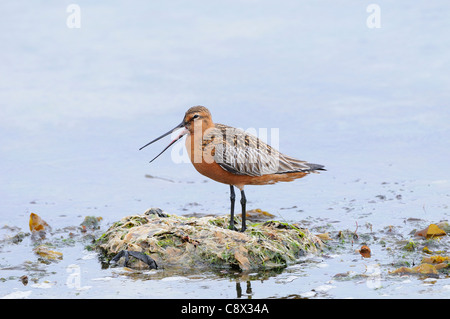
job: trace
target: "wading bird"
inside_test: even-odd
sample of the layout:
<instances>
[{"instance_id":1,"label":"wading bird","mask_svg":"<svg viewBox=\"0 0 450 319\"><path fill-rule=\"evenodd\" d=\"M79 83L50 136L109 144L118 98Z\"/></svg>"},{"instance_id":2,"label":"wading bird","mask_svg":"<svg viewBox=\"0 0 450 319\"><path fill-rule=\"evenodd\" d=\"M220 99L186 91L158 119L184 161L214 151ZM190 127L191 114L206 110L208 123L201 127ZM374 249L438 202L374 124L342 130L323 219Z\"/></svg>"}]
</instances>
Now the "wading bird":
<instances>
[{"instance_id":1,"label":"wading bird","mask_svg":"<svg viewBox=\"0 0 450 319\"><path fill-rule=\"evenodd\" d=\"M299 160L281 153L256 137L247 133L242 130L213 122L209 110L202 106L193 106L186 112L182 122L174 128L140 148L141 149L176 131L181 130L175 139L160 153L149 162L152 162L171 146L185 135L187 135L185 145L192 163L198 172L216 181L230 186L231 215L229 229L235 229L234 224L235 186L241 191L242 224L241 231L246 231L246 199L244 191L244 185L260 185L271 184L282 181L286 182L303 177L312 172L320 170L325 170L323 165L314 164Z\"/></svg>"}]
</instances>

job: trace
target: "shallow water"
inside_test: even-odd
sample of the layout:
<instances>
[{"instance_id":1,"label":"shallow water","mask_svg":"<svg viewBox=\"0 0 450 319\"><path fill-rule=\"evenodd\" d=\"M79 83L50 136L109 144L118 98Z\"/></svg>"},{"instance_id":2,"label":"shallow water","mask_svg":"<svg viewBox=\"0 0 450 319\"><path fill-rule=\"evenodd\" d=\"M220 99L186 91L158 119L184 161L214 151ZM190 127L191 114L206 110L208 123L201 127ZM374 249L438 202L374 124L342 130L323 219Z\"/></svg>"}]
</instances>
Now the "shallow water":
<instances>
[{"instance_id":1,"label":"shallow water","mask_svg":"<svg viewBox=\"0 0 450 319\"><path fill-rule=\"evenodd\" d=\"M64 227L78 226L87 215L103 216L102 231L122 217L157 206L172 214L224 214L228 212L228 188L199 175L189 163L174 163L170 151L151 164L147 163L168 143L168 139L138 152L138 148L179 123L187 107L200 104L209 107L215 121L240 128L279 128L279 150L294 157L326 165L327 171L290 183L246 188L249 209L261 208L288 222L299 222L319 232L359 229L360 234L369 232L368 223L376 235L391 225L406 239L411 230L449 219L450 127L449 95L450 39L442 35L450 26L450 5L443 0L409 6L406 1L381 2L381 29L371 29L366 26L367 5L352 1L305 3L290 1L275 5L269 1L196 2L188 5L181 1L162 3L106 1L77 1L81 9L81 29L69 29L66 23L68 2L49 1L33 3L18 1L3 4L0 16L0 62L0 177L0 227L7 225L27 233L29 212L38 213L64 238ZM103 269L96 256L84 249L85 241L58 248L65 254L62 261L48 265L39 264L29 237L18 245L3 244L0 252L0 296L46 297L257 298L305 297L314 298L432 298L449 296L449 278L443 275L436 279L387 275L395 259L373 239L373 258L363 260L354 250L363 242L346 242L343 249L307 259L276 274L190 273L181 274L164 271L144 273L113 268ZM354 276L345 281L334 276L350 271L359 274L381 272L375 285L370 278ZM68 286L72 265L78 265L80 285ZM24 274L38 281L24 286L17 278ZM2 228L2 239L16 232ZM420 219L416 224L407 219Z\"/></svg>"}]
</instances>

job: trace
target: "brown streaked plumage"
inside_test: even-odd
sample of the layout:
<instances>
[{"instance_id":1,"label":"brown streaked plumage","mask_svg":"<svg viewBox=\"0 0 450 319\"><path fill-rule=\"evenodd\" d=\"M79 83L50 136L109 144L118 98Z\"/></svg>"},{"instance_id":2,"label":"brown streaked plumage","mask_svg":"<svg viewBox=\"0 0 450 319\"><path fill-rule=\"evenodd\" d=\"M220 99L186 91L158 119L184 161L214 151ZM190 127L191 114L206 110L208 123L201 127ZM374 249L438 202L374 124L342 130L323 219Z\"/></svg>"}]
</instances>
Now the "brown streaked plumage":
<instances>
[{"instance_id":1,"label":"brown streaked plumage","mask_svg":"<svg viewBox=\"0 0 450 319\"><path fill-rule=\"evenodd\" d=\"M179 129L184 128L178 136L160 153L152 161L183 136L187 134L185 145L192 163L198 172L218 182L230 185L231 215L230 228L234 229L234 204L235 200L234 185L241 191L242 223L241 231L245 231L245 212L246 200L244 190L244 185L262 185L280 182L286 182L303 177L312 172L319 170L325 170L323 165L313 164L299 160L281 153L256 137L238 129L213 122L211 114L207 108L202 106L193 106L186 112L182 122L173 129L142 147L141 149L169 134Z\"/></svg>"}]
</instances>

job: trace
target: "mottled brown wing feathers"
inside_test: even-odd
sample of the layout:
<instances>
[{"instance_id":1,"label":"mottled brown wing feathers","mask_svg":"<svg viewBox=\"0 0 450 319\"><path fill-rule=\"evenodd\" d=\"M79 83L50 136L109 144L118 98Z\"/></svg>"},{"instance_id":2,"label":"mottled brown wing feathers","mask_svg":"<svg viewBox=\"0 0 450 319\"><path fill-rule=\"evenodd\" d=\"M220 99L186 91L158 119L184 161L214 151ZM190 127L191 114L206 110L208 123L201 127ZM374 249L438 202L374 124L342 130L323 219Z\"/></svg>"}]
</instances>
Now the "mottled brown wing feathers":
<instances>
[{"instance_id":1,"label":"mottled brown wing feathers","mask_svg":"<svg viewBox=\"0 0 450 319\"><path fill-rule=\"evenodd\" d=\"M289 156L285 155L263 142L258 138L239 129L234 128L221 124L215 124L215 128L209 133L212 138L205 137L211 140L215 147L214 160L225 170L238 175L260 176L270 174L278 174L294 172L308 172L312 170L321 168L312 168L307 162L298 160Z\"/></svg>"}]
</instances>

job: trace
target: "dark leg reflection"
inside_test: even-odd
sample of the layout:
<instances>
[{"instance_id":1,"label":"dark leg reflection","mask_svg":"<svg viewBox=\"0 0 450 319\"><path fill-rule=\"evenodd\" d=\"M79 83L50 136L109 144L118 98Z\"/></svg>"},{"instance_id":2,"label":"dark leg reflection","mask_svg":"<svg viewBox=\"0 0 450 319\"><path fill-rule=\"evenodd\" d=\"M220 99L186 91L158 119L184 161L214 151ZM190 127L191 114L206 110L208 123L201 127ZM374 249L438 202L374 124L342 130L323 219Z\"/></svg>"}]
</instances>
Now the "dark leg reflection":
<instances>
[{"instance_id":1,"label":"dark leg reflection","mask_svg":"<svg viewBox=\"0 0 450 319\"><path fill-rule=\"evenodd\" d=\"M246 288L245 295L247 295L248 299L251 299L252 295L251 281L246 281ZM242 296L242 290L240 282L237 282L236 285L237 298L241 298Z\"/></svg>"}]
</instances>

